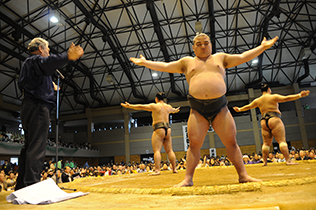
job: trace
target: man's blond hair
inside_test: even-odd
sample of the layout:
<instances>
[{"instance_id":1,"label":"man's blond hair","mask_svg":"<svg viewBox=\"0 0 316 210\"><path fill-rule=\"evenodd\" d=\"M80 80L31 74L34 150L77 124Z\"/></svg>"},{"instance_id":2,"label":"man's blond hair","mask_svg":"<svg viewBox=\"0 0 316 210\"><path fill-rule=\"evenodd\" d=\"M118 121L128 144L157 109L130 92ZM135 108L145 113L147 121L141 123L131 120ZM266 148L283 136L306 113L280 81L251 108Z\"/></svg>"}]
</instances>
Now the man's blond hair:
<instances>
[{"instance_id":1,"label":"man's blond hair","mask_svg":"<svg viewBox=\"0 0 316 210\"><path fill-rule=\"evenodd\" d=\"M197 38L199 37L206 36L210 39L208 35L204 33L200 33L198 32L194 38L193 41L193 45L194 45Z\"/></svg>"},{"instance_id":2,"label":"man's blond hair","mask_svg":"<svg viewBox=\"0 0 316 210\"><path fill-rule=\"evenodd\" d=\"M46 39L40 38L34 38L28 45L28 49L29 53L35 52L35 51L39 50L39 47L42 46L44 50L45 49L47 48L49 44L48 41L44 40Z\"/></svg>"}]
</instances>

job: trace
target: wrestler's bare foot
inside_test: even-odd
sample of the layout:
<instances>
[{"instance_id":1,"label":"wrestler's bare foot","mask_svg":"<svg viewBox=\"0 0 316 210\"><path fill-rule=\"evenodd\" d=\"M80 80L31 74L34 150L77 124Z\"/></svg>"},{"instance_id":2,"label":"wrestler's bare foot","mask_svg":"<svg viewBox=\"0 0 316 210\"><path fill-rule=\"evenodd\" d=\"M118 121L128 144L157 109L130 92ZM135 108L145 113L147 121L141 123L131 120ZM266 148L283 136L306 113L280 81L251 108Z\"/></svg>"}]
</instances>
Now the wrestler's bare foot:
<instances>
[{"instance_id":1,"label":"wrestler's bare foot","mask_svg":"<svg viewBox=\"0 0 316 210\"><path fill-rule=\"evenodd\" d=\"M178 171L176 170L174 170L173 173L178 173Z\"/></svg>"},{"instance_id":2,"label":"wrestler's bare foot","mask_svg":"<svg viewBox=\"0 0 316 210\"><path fill-rule=\"evenodd\" d=\"M173 186L176 187L188 187L193 186L193 182L192 181L188 181L184 180L182 182L176 185Z\"/></svg>"},{"instance_id":3,"label":"wrestler's bare foot","mask_svg":"<svg viewBox=\"0 0 316 210\"><path fill-rule=\"evenodd\" d=\"M242 178L239 179L239 183L256 182L262 182L262 180L254 178L248 175L246 177Z\"/></svg>"},{"instance_id":4,"label":"wrestler's bare foot","mask_svg":"<svg viewBox=\"0 0 316 210\"><path fill-rule=\"evenodd\" d=\"M160 172L155 172L157 171L154 172L150 174L147 175L151 176L155 176L160 175Z\"/></svg>"},{"instance_id":5,"label":"wrestler's bare foot","mask_svg":"<svg viewBox=\"0 0 316 210\"><path fill-rule=\"evenodd\" d=\"M263 166L267 166L267 162L263 163L262 167Z\"/></svg>"},{"instance_id":6,"label":"wrestler's bare foot","mask_svg":"<svg viewBox=\"0 0 316 210\"><path fill-rule=\"evenodd\" d=\"M291 161L287 162L286 161L286 165L298 165L298 163Z\"/></svg>"}]
</instances>

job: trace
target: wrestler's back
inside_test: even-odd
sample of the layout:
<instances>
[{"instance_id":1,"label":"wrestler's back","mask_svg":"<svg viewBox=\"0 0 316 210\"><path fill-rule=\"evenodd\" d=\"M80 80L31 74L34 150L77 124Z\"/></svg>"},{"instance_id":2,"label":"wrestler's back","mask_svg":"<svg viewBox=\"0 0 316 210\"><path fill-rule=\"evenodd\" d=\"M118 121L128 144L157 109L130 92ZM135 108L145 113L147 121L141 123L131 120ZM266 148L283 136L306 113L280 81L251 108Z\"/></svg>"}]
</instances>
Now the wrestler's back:
<instances>
[{"instance_id":1,"label":"wrestler's back","mask_svg":"<svg viewBox=\"0 0 316 210\"><path fill-rule=\"evenodd\" d=\"M153 124L155 124L161 122L169 122L170 105L163 103L158 103L154 105L156 106L155 107L153 111L152 110L152 114Z\"/></svg>"},{"instance_id":2,"label":"wrestler's back","mask_svg":"<svg viewBox=\"0 0 316 210\"><path fill-rule=\"evenodd\" d=\"M279 105L277 101L276 102L276 97L272 94L266 94L264 95L263 95L257 99L257 106L259 107L261 114L263 114L269 112L275 112L281 114L281 112L279 110Z\"/></svg>"}]
</instances>

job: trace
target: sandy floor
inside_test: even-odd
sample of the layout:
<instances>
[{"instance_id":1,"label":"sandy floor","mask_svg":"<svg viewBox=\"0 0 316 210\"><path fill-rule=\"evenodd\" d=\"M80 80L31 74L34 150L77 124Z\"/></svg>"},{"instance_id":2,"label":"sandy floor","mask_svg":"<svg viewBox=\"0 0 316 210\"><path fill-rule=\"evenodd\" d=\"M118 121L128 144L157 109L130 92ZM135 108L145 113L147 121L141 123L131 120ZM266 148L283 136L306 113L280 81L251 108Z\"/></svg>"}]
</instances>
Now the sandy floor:
<instances>
[{"instance_id":1,"label":"sandy floor","mask_svg":"<svg viewBox=\"0 0 316 210\"><path fill-rule=\"evenodd\" d=\"M20 206L11 204L6 202L5 198L11 192L0 192L0 210L23 209L48 209L52 210L73 208L76 209L261 209L287 209L291 210L298 209L302 210L311 209L316 209L316 161L313 162L300 162L299 165L289 166L282 164L271 164L266 167L259 165L252 165L246 166L248 172L251 176L264 180L260 183L240 184L237 181L237 175L233 167L218 167L206 169L197 169L194 178L194 187L184 188L172 188L173 185L179 183L184 177L185 171L180 171L177 175L170 172L164 172L159 176L150 176L146 173L142 174L126 175L101 178L89 178L81 179L72 183L60 185L65 187L78 189L78 191L90 192L88 195L74 199L54 204L46 205L24 205Z\"/></svg>"}]
</instances>

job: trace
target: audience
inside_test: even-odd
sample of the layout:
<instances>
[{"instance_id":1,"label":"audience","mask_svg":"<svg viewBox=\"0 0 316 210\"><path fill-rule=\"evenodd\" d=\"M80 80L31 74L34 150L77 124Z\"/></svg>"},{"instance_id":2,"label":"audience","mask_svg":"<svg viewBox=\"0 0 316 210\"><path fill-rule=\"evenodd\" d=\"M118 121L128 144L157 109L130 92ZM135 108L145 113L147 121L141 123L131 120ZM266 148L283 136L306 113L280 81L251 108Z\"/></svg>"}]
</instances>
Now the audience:
<instances>
[{"instance_id":1,"label":"audience","mask_svg":"<svg viewBox=\"0 0 316 210\"><path fill-rule=\"evenodd\" d=\"M57 183L70 182L83 177L97 177L121 175L148 172L154 171L154 163L150 162L132 163L126 164L123 162L117 164L109 163L107 165L97 166L90 166L86 163L80 167L72 160L64 160L65 164L61 166L62 170L57 170L57 177L53 160L47 162L41 174L41 180L52 179L56 182L56 176L57 178ZM18 174L16 172L17 167L12 167L13 164L5 160L0 173L0 192L14 190ZM210 157L209 155L205 155L200 161L197 168L206 168L220 166L228 166L232 165L231 161L227 157L223 156ZM315 151L313 148L308 150L296 150L293 146L290 152L290 158L295 161L300 160L316 160ZM244 164L258 164L263 162L262 159L261 154L251 153L253 154L243 154L243 158ZM267 160L269 164L281 162L285 162L283 154L279 152L270 152ZM177 170L186 170L186 157L182 157L176 164ZM171 165L167 162L161 161L161 171L168 171L172 170ZM10 171L6 172L9 167Z\"/></svg>"},{"instance_id":2,"label":"audience","mask_svg":"<svg viewBox=\"0 0 316 210\"><path fill-rule=\"evenodd\" d=\"M6 133L2 132L0 136L0 141L12 143L24 144L25 140L23 135L19 133ZM58 147L65 148L83 149L86 150L99 150L95 148L93 148L91 144L87 142L83 142L79 144L74 143L70 142L65 142L60 139L58 141ZM54 138L50 138L52 139L47 139L46 144L47 146L51 146L56 147L56 142Z\"/></svg>"},{"instance_id":3,"label":"audience","mask_svg":"<svg viewBox=\"0 0 316 210\"><path fill-rule=\"evenodd\" d=\"M5 178L5 174L4 173L0 173L0 192L4 190L5 190L4 187Z\"/></svg>"}]
</instances>

